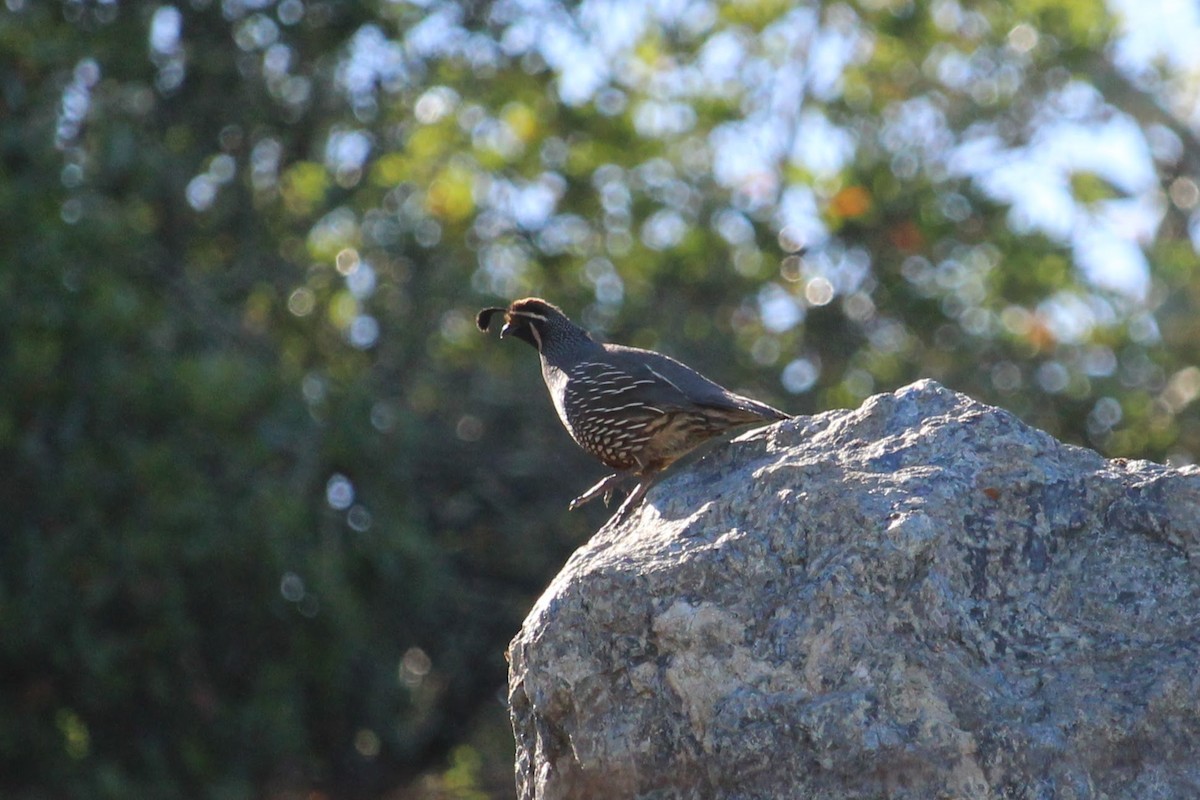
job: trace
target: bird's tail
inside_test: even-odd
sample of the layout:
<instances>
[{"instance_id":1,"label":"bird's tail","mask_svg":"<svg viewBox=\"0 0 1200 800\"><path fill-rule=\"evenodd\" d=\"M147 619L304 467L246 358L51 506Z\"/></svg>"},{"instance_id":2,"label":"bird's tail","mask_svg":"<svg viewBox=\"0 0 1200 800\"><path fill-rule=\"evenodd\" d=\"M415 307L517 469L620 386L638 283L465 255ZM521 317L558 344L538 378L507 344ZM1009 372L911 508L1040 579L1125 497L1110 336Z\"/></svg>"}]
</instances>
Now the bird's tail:
<instances>
[{"instance_id":1,"label":"bird's tail","mask_svg":"<svg viewBox=\"0 0 1200 800\"><path fill-rule=\"evenodd\" d=\"M792 415L786 413L765 403L740 395L732 395L732 407L726 410L732 412L734 417L742 424L763 421L775 421L791 419Z\"/></svg>"}]
</instances>

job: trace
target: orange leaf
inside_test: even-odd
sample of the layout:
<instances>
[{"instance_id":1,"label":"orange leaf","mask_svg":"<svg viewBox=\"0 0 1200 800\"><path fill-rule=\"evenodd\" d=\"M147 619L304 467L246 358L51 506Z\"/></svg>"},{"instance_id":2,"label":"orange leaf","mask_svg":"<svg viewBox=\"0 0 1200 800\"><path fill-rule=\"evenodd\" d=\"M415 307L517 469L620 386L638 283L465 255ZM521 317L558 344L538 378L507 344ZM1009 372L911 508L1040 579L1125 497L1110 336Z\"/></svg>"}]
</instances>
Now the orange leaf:
<instances>
[{"instance_id":1,"label":"orange leaf","mask_svg":"<svg viewBox=\"0 0 1200 800\"><path fill-rule=\"evenodd\" d=\"M872 200L870 193L864 188L860 186L849 186L838 192L832 199L830 203L830 210L837 216L843 218L854 218L863 216L871 210Z\"/></svg>"}]
</instances>

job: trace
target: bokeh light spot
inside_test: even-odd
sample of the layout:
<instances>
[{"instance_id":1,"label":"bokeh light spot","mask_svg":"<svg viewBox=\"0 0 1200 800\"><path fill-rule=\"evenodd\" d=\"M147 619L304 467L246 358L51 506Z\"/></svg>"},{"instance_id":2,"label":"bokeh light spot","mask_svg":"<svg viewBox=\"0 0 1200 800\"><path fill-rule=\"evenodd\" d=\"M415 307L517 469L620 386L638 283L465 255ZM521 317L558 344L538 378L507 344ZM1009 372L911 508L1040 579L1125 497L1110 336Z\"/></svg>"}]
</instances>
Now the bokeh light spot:
<instances>
[{"instance_id":1,"label":"bokeh light spot","mask_svg":"<svg viewBox=\"0 0 1200 800\"><path fill-rule=\"evenodd\" d=\"M347 514L347 524L354 530L359 533L366 532L371 526L373 518L369 510L360 504L355 504L349 510Z\"/></svg>"},{"instance_id":2,"label":"bokeh light spot","mask_svg":"<svg viewBox=\"0 0 1200 800\"><path fill-rule=\"evenodd\" d=\"M1021 23L1013 28L1009 33L1007 38L1009 46L1015 51L1019 53L1027 53L1033 49L1038 43L1039 35L1036 29L1028 23Z\"/></svg>"},{"instance_id":3,"label":"bokeh light spot","mask_svg":"<svg viewBox=\"0 0 1200 800\"><path fill-rule=\"evenodd\" d=\"M805 287L805 299L813 306L823 306L828 304L833 299L834 293L834 288L831 282L826 278L822 276L817 276L810 280Z\"/></svg>"},{"instance_id":4,"label":"bokeh light spot","mask_svg":"<svg viewBox=\"0 0 1200 800\"><path fill-rule=\"evenodd\" d=\"M798 253L805 249L806 242L803 232L794 227L785 227L778 233L778 242L780 247L784 252L791 253Z\"/></svg>"},{"instance_id":5,"label":"bokeh light spot","mask_svg":"<svg viewBox=\"0 0 1200 800\"><path fill-rule=\"evenodd\" d=\"M373 731L369 729L361 729L355 734L354 741L354 748L361 756L367 759L374 759L379 755L381 748L381 742L379 736Z\"/></svg>"},{"instance_id":6,"label":"bokeh light spot","mask_svg":"<svg viewBox=\"0 0 1200 800\"><path fill-rule=\"evenodd\" d=\"M304 581L295 572L287 572L281 577L279 590L282 597L289 602L296 603L303 599L305 592L305 588Z\"/></svg>"},{"instance_id":7,"label":"bokeh light spot","mask_svg":"<svg viewBox=\"0 0 1200 800\"><path fill-rule=\"evenodd\" d=\"M1020 368L1014 363L1010 361L1003 361L993 367L990 374L991 380L996 389L1003 393L1013 393L1022 387L1022 377Z\"/></svg>"},{"instance_id":8,"label":"bokeh light spot","mask_svg":"<svg viewBox=\"0 0 1200 800\"><path fill-rule=\"evenodd\" d=\"M315 294L305 286L297 289L290 294L287 305L290 312L295 316L302 317L312 313L315 308L316 300Z\"/></svg>"},{"instance_id":9,"label":"bokeh light spot","mask_svg":"<svg viewBox=\"0 0 1200 800\"><path fill-rule=\"evenodd\" d=\"M1070 380L1070 374L1064 365L1057 361L1048 361L1039 366L1036 373L1036 379L1038 384L1042 389L1051 394L1059 394L1067 388Z\"/></svg>"},{"instance_id":10,"label":"bokeh light spot","mask_svg":"<svg viewBox=\"0 0 1200 800\"><path fill-rule=\"evenodd\" d=\"M806 357L793 360L787 364L781 375L781 381L785 389L790 393L797 394L805 392L814 386L820 374L820 368L815 359Z\"/></svg>"},{"instance_id":11,"label":"bokeh light spot","mask_svg":"<svg viewBox=\"0 0 1200 800\"><path fill-rule=\"evenodd\" d=\"M456 426L456 434L459 439L465 442L474 442L479 441L484 432L484 426L482 421L477 417L470 414L461 416Z\"/></svg>"},{"instance_id":12,"label":"bokeh light spot","mask_svg":"<svg viewBox=\"0 0 1200 800\"><path fill-rule=\"evenodd\" d=\"M368 315L359 315L354 318L349 328L348 337L351 345L359 349L366 349L375 345L378 340L380 332L379 324L375 317Z\"/></svg>"},{"instance_id":13,"label":"bokeh light spot","mask_svg":"<svg viewBox=\"0 0 1200 800\"><path fill-rule=\"evenodd\" d=\"M347 510L354 501L355 491L352 482L344 475L340 473L335 473L328 479L326 487L326 500L331 507L338 510Z\"/></svg>"},{"instance_id":14,"label":"bokeh light spot","mask_svg":"<svg viewBox=\"0 0 1200 800\"><path fill-rule=\"evenodd\" d=\"M432 661L425 651L419 647L411 647L403 654L398 670L398 679L401 684L409 688L417 688L432 669Z\"/></svg>"},{"instance_id":15,"label":"bokeh light spot","mask_svg":"<svg viewBox=\"0 0 1200 800\"><path fill-rule=\"evenodd\" d=\"M1200 187L1189 177L1183 176L1174 180L1169 187L1169 195L1172 202L1179 208L1186 211L1194 208L1200 204Z\"/></svg>"}]
</instances>

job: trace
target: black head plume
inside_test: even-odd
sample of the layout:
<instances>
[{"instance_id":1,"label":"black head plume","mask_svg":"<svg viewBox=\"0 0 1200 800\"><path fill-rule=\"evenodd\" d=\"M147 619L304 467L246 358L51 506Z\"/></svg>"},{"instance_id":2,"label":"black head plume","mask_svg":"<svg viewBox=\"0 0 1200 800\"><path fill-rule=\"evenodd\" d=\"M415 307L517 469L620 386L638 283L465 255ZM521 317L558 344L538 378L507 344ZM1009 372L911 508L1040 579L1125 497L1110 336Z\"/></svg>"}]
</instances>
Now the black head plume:
<instances>
[{"instance_id":1,"label":"black head plume","mask_svg":"<svg viewBox=\"0 0 1200 800\"><path fill-rule=\"evenodd\" d=\"M501 339L510 335L523 340L541 351L548 337L554 337L554 341L561 341L564 333L577 333L587 339L587 334L572 324L558 307L540 298L530 297L514 301L507 309L495 307L485 308L479 312L476 319L477 327L483 331L488 330L494 315L503 312L504 316L504 324L501 330Z\"/></svg>"},{"instance_id":2,"label":"black head plume","mask_svg":"<svg viewBox=\"0 0 1200 800\"><path fill-rule=\"evenodd\" d=\"M506 313L508 309L497 307L489 307L481 310L478 314L476 320L477 328L481 331L486 332L489 330L492 317L497 313Z\"/></svg>"}]
</instances>

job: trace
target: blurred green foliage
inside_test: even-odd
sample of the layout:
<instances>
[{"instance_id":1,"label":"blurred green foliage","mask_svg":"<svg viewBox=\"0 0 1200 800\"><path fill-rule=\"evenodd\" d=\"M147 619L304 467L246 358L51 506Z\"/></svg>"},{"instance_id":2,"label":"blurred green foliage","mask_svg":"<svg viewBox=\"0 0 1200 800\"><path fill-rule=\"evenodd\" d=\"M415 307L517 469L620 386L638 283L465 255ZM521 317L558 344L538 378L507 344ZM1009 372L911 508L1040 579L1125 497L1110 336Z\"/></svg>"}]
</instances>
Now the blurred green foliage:
<instances>
[{"instance_id":1,"label":"blurred green foliage","mask_svg":"<svg viewBox=\"0 0 1200 800\"><path fill-rule=\"evenodd\" d=\"M1200 146L1177 108L1195 79L1160 62L1117 68L1110 59L1119 29L1100 2L790 4L768 0L725 4L365 2L194 0L177 4L8 0L0 16L0 612L0 794L6 797L503 797L511 794L511 745L503 723L504 647L544 584L605 513L565 514L565 502L601 474L560 431L529 349L476 334L474 310L534 292L553 299L602 336L672 352L724 383L801 414L858 402L924 375L1014 411L1060 437L1117 455L1193 461L1200 452L1200 282L1196 246ZM1071 230L1054 229L990 183L984 167L1042 153L1056 125L1096 130L1115 118L1129 123L1153 176L1139 185L1093 164L1063 164L1041 176L1074 206ZM1139 290L1112 285L1074 237L1141 200L1154 214L1135 246L1150 267Z\"/></svg>"}]
</instances>

